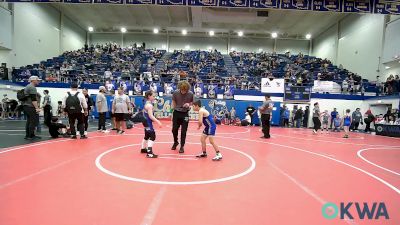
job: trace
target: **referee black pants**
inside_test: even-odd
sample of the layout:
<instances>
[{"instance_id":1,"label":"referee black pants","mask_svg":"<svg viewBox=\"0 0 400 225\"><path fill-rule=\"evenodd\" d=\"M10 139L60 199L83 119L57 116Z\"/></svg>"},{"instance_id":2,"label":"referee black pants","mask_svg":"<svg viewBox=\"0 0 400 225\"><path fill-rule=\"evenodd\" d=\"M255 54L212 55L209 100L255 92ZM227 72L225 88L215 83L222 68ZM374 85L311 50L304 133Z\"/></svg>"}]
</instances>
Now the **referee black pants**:
<instances>
[{"instance_id":1,"label":"referee black pants","mask_svg":"<svg viewBox=\"0 0 400 225\"><path fill-rule=\"evenodd\" d=\"M272 115L268 114L262 114L261 117L262 127L262 131L264 135L265 138L270 138L270 116Z\"/></svg>"},{"instance_id":2,"label":"referee black pants","mask_svg":"<svg viewBox=\"0 0 400 225\"><path fill-rule=\"evenodd\" d=\"M178 140L179 127L180 128L182 125L181 134L181 146L182 148L185 144L187 130L189 122L189 114L188 112L184 112L174 111L173 114L173 126L172 130L174 141L174 143L179 143Z\"/></svg>"}]
</instances>

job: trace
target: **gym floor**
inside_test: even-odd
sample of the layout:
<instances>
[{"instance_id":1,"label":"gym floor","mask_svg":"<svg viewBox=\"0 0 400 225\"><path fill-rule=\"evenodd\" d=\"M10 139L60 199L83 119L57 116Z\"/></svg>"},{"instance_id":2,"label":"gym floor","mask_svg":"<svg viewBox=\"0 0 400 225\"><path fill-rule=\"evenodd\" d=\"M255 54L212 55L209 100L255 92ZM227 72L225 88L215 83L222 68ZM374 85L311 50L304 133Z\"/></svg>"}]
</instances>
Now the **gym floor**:
<instances>
[{"instance_id":1,"label":"gym floor","mask_svg":"<svg viewBox=\"0 0 400 225\"><path fill-rule=\"evenodd\" d=\"M154 152L161 157L150 160L140 153L140 146L143 135L143 127L138 125L124 134L89 132L89 139L84 140L58 139L29 143L23 140L24 122L1 122L0 177L0 225L108 225L112 224L119 225L219 225L270 224L274 225L315 224L400 224L400 139L351 132L350 139L342 139L343 133L334 133L313 135L310 129L271 128L272 139L260 139L261 133L258 127L246 127L218 126L216 140L224 157L222 161L215 162L210 159L215 155L212 147L208 146L208 158L198 159L194 156L202 150L199 142L201 131L196 130L196 123L190 123L184 155L170 149L172 144L171 123L164 120L164 128L158 129ZM390 219L369 220L356 217L352 220L336 218L328 221L322 214L322 207L327 201L337 204L351 202L367 203L384 202ZM357 215L354 206L351 210L353 216ZM43 126L42 134L48 133Z\"/></svg>"}]
</instances>

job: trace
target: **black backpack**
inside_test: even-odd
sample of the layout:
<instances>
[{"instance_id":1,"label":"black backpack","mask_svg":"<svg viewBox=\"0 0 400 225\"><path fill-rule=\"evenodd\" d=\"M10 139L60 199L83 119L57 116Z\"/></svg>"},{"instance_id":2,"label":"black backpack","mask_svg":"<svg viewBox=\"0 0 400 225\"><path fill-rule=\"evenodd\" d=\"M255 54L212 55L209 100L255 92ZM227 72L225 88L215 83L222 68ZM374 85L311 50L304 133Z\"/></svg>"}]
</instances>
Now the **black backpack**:
<instances>
[{"instance_id":1,"label":"black backpack","mask_svg":"<svg viewBox=\"0 0 400 225\"><path fill-rule=\"evenodd\" d=\"M71 114L72 113L81 113L82 111L82 109L79 98L78 97L79 92L78 91L75 95L71 95L69 91L68 93L68 96L66 100L66 105L65 109L67 113Z\"/></svg>"},{"instance_id":2,"label":"black backpack","mask_svg":"<svg viewBox=\"0 0 400 225\"><path fill-rule=\"evenodd\" d=\"M20 101L25 101L27 100L27 96L25 95L25 91L26 90L22 89L18 91L17 94L17 99Z\"/></svg>"}]
</instances>

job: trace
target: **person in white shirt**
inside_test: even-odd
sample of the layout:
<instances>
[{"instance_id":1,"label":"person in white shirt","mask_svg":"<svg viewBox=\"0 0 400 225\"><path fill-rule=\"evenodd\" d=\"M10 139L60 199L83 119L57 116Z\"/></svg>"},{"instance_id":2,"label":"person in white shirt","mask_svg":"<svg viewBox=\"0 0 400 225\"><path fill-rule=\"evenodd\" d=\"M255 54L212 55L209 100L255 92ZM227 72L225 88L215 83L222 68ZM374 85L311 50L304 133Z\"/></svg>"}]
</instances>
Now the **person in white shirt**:
<instances>
[{"instance_id":1,"label":"person in white shirt","mask_svg":"<svg viewBox=\"0 0 400 225\"><path fill-rule=\"evenodd\" d=\"M198 85L195 90L195 96L198 98L200 98L202 94L202 88Z\"/></svg>"},{"instance_id":2,"label":"person in white shirt","mask_svg":"<svg viewBox=\"0 0 400 225\"><path fill-rule=\"evenodd\" d=\"M114 89L115 88L112 82L108 81L107 80L105 85L108 93L111 93Z\"/></svg>"},{"instance_id":3,"label":"person in white shirt","mask_svg":"<svg viewBox=\"0 0 400 225\"><path fill-rule=\"evenodd\" d=\"M128 96L124 94L124 90L120 87L118 90L118 94L115 96L112 107L112 111L115 116L116 122L117 133L122 135L125 131L124 130L125 125L124 124L125 116L130 113L130 100Z\"/></svg>"},{"instance_id":4,"label":"person in white shirt","mask_svg":"<svg viewBox=\"0 0 400 225\"><path fill-rule=\"evenodd\" d=\"M86 139L87 137L84 133L84 116L88 116L88 107L85 96L80 92L78 90L78 84L76 83L72 83L71 86L71 90L67 93L63 99L62 103L62 107L67 115L69 119L69 124L71 129L72 139L77 139L75 127L75 122L77 121L78 122L77 127L80 133L81 139Z\"/></svg>"},{"instance_id":5,"label":"person in white shirt","mask_svg":"<svg viewBox=\"0 0 400 225\"><path fill-rule=\"evenodd\" d=\"M105 79L110 79L112 75L112 71L111 73L110 69L106 69L108 70L104 72Z\"/></svg>"}]
</instances>

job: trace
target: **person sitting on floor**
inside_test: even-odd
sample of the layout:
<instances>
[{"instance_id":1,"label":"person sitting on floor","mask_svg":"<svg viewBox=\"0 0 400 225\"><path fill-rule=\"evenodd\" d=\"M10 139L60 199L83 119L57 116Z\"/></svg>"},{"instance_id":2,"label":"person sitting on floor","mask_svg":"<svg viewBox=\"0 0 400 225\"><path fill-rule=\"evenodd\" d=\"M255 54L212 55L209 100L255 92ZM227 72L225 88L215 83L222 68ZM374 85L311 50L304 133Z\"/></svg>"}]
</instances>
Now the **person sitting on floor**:
<instances>
[{"instance_id":1,"label":"person sitting on floor","mask_svg":"<svg viewBox=\"0 0 400 225\"><path fill-rule=\"evenodd\" d=\"M68 127L65 125L61 123L63 122L59 120L59 118L54 116L53 118L52 116L51 122L49 126L49 132L52 138L59 138L60 134L61 135L68 137L69 135L68 133L69 127Z\"/></svg>"}]
</instances>

